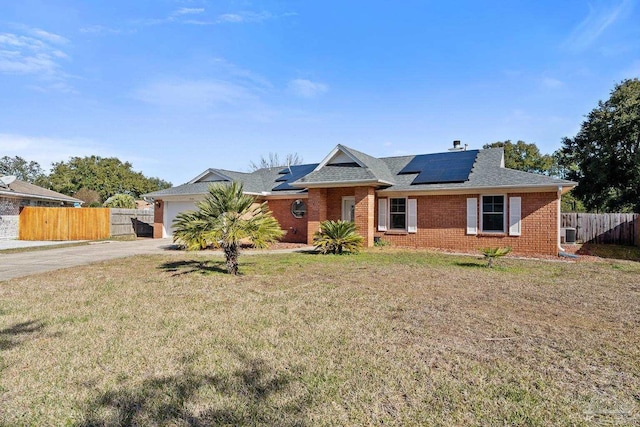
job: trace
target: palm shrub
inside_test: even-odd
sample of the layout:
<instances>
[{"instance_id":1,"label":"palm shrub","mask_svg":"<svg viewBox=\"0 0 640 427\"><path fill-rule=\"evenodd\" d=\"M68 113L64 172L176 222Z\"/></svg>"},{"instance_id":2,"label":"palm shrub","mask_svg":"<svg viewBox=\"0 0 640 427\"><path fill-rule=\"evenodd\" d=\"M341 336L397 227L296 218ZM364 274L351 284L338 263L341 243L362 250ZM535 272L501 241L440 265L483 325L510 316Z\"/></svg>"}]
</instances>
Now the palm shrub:
<instances>
[{"instance_id":1,"label":"palm shrub","mask_svg":"<svg viewBox=\"0 0 640 427\"><path fill-rule=\"evenodd\" d=\"M212 246L221 248L224 252L228 273L238 275L238 260L241 240L249 239L255 247L264 248L281 237L284 233L268 208L267 203L257 204L254 197L244 194L242 184L234 183L228 184L215 184L210 186L206 198L197 204L197 210L183 212L177 215L173 223L174 233L174 242L181 243L189 250L197 250Z\"/></svg>"},{"instance_id":2,"label":"palm shrub","mask_svg":"<svg viewBox=\"0 0 640 427\"><path fill-rule=\"evenodd\" d=\"M320 230L314 234L314 245L317 250L324 254L330 253L335 254L342 254L343 252L356 253L362 248L364 239L361 235L357 234L355 223L341 220L337 221L327 220L320 223Z\"/></svg>"},{"instance_id":3,"label":"palm shrub","mask_svg":"<svg viewBox=\"0 0 640 427\"><path fill-rule=\"evenodd\" d=\"M503 247L491 248L487 248L481 248L480 251L485 257L488 261L487 266L488 268L492 268L494 259L504 256L511 252L511 247Z\"/></svg>"}]
</instances>

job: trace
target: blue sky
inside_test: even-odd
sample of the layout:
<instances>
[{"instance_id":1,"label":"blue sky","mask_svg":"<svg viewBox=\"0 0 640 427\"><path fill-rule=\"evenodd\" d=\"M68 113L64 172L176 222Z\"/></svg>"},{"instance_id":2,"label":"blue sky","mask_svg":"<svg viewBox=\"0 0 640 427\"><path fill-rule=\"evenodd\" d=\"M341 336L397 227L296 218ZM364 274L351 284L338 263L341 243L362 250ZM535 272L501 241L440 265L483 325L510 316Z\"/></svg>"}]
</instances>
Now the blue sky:
<instances>
[{"instance_id":1,"label":"blue sky","mask_svg":"<svg viewBox=\"0 0 640 427\"><path fill-rule=\"evenodd\" d=\"M91 1L69 0L0 0L0 155L21 156L48 168L52 162L85 155L114 156L133 163L134 169L180 185L209 167L242 170L269 153L299 153L307 163L320 161L338 142L378 157L445 151L456 138L477 149L486 143L509 139L536 143L547 154L559 148L562 137L575 135L585 115L623 79L640 76L640 9L634 0L596 1L374 1L271 1L131 0Z\"/></svg>"}]
</instances>

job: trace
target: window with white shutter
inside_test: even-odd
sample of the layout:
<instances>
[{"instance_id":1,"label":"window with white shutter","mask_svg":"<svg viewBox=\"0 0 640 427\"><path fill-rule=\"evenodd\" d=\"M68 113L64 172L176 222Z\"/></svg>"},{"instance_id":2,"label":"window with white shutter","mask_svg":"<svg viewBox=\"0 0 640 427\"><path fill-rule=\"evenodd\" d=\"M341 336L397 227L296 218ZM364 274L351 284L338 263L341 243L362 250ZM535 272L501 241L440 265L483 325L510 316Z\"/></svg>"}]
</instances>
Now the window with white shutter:
<instances>
[{"instance_id":1,"label":"window with white shutter","mask_svg":"<svg viewBox=\"0 0 640 427\"><path fill-rule=\"evenodd\" d=\"M509 235L516 236L521 236L521 197L509 197Z\"/></svg>"},{"instance_id":2,"label":"window with white shutter","mask_svg":"<svg viewBox=\"0 0 640 427\"><path fill-rule=\"evenodd\" d=\"M472 235L476 235L478 228L477 202L477 198L467 198L467 234Z\"/></svg>"},{"instance_id":3,"label":"window with white shutter","mask_svg":"<svg viewBox=\"0 0 640 427\"><path fill-rule=\"evenodd\" d=\"M408 199L407 204L408 202L408 222L407 231L410 233L417 233L417 199Z\"/></svg>"},{"instance_id":4,"label":"window with white shutter","mask_svg":"<svg viewBox=\"0 0 640 427\"><path fill-rule=\"evenodd\" d=\"M387 219L388 215L387 200L386 198L379 198L378 201L378 231L387 231Z\"/></svg>"}]
</instances>

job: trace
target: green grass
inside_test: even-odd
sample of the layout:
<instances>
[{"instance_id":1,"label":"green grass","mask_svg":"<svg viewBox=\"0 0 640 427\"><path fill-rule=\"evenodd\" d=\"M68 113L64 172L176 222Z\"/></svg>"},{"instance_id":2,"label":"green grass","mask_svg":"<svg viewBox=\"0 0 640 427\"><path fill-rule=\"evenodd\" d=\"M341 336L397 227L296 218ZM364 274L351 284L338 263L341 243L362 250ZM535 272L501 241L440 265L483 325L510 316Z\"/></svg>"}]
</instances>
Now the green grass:
<instances>
[{"instance_id":1,"label":"green grass","mask_svg":"<svg viewBox=\"0 0 640 427\"><path fill-rule=\"evenodd\" d=\"M501 258L495 269L487 269L483 259L383 248L348 256L297 254L241 256L239 277L227 276L223 260L196 253L131 258L0 282L0 425L58 425L81 426L132 425L449 425L637 425L640 421L640 264L632 262L572 263Z\"/></svg>"},{"instance_id":2,"label":"green grass","mask_svg":"<svg viewBox=\"0 0 640 427\"><path fill-rule=\"evenodd\" d=\"M597 256L602 258L623 260L640 261L640 247L604 244L583 244L581 248L578 252L578 254L591 255Z\"/></svg>"}]
</instances>

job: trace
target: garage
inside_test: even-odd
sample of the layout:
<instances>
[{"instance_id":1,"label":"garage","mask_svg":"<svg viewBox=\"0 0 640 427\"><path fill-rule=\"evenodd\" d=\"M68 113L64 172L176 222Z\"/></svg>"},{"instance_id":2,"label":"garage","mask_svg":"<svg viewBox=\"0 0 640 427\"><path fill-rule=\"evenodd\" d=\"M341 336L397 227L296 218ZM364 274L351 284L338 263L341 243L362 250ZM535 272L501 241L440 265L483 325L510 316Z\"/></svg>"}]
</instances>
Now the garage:
<instances>
[{"instance_id":1,"label":"garage","mask_svg":"<svg viewBox=\"0 0 640 427\"><path fill-rule=\"evenodd\" d=\"M172 237L173 234L171 225L178 214L181 212L189 210L196 210L196 201L177 201L165 200L164 205L163 228L163 237Z\"/></svg>"}]
</instances>

